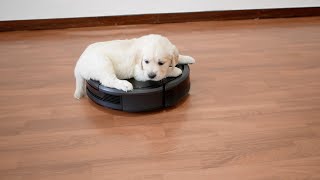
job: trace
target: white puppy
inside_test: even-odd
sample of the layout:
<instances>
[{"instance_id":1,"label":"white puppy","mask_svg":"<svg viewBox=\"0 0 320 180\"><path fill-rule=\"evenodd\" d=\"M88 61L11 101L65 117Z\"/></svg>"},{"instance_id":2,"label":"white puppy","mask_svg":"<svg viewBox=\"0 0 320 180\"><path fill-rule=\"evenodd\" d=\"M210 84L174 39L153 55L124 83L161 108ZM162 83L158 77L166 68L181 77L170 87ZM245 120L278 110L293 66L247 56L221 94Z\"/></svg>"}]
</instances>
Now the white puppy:
<instances>
[{"instance_id":1,"label":"white puppy","mask_svg":"<svg viewBox=\"0 0 320 180\"><path fill-rule=\"evenodd\" d=\"M100 81L101 84L105 86L125 91L129 91L133 89L132 83L122 79L127 79L134 78L139 81L153 80L156 81L160 80L166 77L178 77L183 72L178 68L174 66L179 63L181 64L194 63L195 61L192 57L188 56L179 55L178 49L165 37L158 35L147 35L139 38L127 40L119 40L103 42L100 42L89 45L80 57L75 67L74 72L76 80L76 89L74 95L75 98L80 99L85 93L85 80L91 79Z\"/></svg>"}]
</instances>

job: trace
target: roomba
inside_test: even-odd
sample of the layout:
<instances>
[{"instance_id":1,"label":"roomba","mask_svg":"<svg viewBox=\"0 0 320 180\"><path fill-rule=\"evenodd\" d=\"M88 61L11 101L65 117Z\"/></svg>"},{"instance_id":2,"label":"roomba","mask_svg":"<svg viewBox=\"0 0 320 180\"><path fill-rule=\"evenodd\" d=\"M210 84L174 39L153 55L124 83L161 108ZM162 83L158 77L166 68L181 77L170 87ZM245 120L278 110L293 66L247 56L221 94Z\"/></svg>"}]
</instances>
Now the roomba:
<instances>
[{"instance_id":1,"label":"roomba","mask_svg":"<svg viewBox=\"0 0 320 180\"><path fill-rule=\"evenodd\" d=\"M173 106L175 105L187 95L190 89L190 81L189 74L190 70L188 65L178 65L177 67L181 69L183 73L179 76L174 78L166 78L160 81L147 81L143 82L132 79L127 80L133 84L133 90L126 92L112 88L107 87L102 85L97 81L92 80L88 80L86 84L86 91L89 98L96 103L102 106L114 109L119 110L130 112L136 112L147 111Z\"/></svg>"}]
</instances>

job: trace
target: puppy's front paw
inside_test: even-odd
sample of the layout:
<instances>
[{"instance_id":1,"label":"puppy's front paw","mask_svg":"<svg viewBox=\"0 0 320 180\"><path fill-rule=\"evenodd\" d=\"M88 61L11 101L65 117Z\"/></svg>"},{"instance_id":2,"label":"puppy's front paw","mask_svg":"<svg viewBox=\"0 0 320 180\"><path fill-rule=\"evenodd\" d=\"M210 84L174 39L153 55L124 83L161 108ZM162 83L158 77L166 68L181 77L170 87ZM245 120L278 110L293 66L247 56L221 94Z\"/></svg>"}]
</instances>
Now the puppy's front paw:
<instances>
[{"instance_id":1,"label":"puppy's front paw","mask_svg":"<svg viewBox=\"0 0 320 180\"><path fill-rule=\"evenodd\" d=\"M172 71L168 74L168 77L177 77L182 74L182 70L180 68L174 67Z\"/></svg>"},{"instance_id":2,"label":"puppy's front paw","mask_svg":"<svg viewBox=\"0 0 320 180\"><path fill-rule=\"evenodd\" d=\"M180 55L179 58L179 64L194 64L195 63L195 59L194 58L190 56Z\"/></svg>"},{"instance_id":3,"label":"puppy's front paw","mask_svg":"<svg viewBox=\"0 0 320 180\"><path fill-rule=\"evenodd\" d=\"M125 80L121 80L117 81L117 82L115 86L115 88L126 92L128 91L132 91L133 89L133 85L129 82Z\"/></svg>"},{"instance_id":4,"label":"puppy's front paw","mask_svg":"<svg viewBox=\"0 0 320 180\"><path fill-rule=\"evenodd\" d=\"M194 64L195 63L195 59L193 57L189 56L187 56L187 63L190 64Z\"/></svg>"}]
</instances>

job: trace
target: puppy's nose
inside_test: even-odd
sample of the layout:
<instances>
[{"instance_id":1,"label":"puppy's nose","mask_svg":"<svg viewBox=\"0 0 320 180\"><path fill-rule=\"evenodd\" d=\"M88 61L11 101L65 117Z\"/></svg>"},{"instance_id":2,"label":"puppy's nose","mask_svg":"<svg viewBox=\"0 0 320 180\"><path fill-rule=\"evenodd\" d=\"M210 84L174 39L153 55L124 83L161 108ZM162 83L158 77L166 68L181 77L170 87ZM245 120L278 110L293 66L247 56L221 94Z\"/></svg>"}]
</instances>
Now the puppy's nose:
<instances>
[{"instance_id":1,"label":"puppy's nose","mask_svg":"<svg viewBox=\"0 0 320 180\"><path fill-rule=\"evenodd\" d=\"M149 73L148 76L151 80L152 79L156 77L156 74L154 73Z\"/></svg>"}]
</instances>

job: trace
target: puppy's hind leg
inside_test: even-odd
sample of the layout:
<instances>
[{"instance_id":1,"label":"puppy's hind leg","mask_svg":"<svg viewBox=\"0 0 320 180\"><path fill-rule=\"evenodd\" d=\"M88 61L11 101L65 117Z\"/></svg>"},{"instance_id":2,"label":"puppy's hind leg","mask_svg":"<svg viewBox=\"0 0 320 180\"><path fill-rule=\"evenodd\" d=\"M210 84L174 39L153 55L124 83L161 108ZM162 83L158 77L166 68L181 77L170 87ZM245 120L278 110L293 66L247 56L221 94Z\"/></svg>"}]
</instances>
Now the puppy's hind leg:
<instances>
[{"instance_id":1,"label":"puppy's hind leg","mask_svg":"<svg viewBox=\"0 0 320 180\"><path fill-rule=\"evenodd\" d=\"M194 64L195 63L195 59L190 56L183 55L179 55L178 64Z\"/></svg>"},{"instance_id":2,"label":"puppy's hind leg","mask_svg":"<svg viewBox=\"0 0 320 180\"><path fill-rule=\"evenodd\" d=\"M74 97L77 99L79 99L85 95L85 79L79 74L75 72L76 84L76 88L74 93Z\"/></svg>"}]
</instances>

